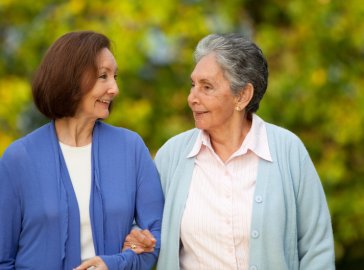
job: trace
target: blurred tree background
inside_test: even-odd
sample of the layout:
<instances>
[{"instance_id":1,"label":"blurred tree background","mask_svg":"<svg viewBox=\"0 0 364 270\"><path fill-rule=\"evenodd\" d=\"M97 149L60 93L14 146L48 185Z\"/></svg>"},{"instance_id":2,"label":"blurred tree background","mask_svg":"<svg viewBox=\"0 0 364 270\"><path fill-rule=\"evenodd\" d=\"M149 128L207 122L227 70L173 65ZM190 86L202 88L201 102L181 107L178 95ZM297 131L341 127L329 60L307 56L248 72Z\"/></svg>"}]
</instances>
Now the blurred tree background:
<instances>
[{"instance_id":1,"label":"blurred tree background","mask_svg":"<svg viewBox=\"0 0 364 270\"><path fill-rule=\"evenodd\" d=\"M186 101L190 86L190 73L193 68L192 53L197 42L204 36L213 32L240 32L252 38L262 49L268 60L270 71L269 87L258 114L266 120L285 127L299 135L306 145L321 177L327 196L332 217L335 239L337 269L364 269L364 90L364 6L361 0L226 0L161 0L157 1L141 0L71 0L67 1L55 0L0 0L0 156L11 142L46 122L32 105L30 86L32 75L49 45L65 32L86 29L102 32L113 40L113 50L119 66L120 73L118 81L121 92L114 104L113 111L107 122L137 131L144 139L153 154L169 137L194 126Z\"/></svg>"}]
</instances>

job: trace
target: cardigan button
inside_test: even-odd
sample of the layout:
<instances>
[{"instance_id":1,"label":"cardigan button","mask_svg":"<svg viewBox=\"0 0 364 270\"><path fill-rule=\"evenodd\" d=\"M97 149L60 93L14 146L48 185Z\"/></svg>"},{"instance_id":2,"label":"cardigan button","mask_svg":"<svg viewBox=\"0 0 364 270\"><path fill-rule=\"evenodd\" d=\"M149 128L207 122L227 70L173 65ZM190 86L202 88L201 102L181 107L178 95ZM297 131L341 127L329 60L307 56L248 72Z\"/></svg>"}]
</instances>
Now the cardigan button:
<instances>
[{"instance_id":1,"label":"cardigan button","mask_svg":"<svg viewBox=\"0 0 364 270\"><path fill-rule=\"evenodd\" d=\"M258 195L255 197L255 201L258 203L262 203L263 201L263 200L262 196Z\"/></svg>"},{"instance_id":2,"label":"cardigan button","mask_svg":"<svg viewBox=\"0 0 364 270\"><path fill-rule=\"evenodd\" d=\"M257 266L253 265L251 266L250 266L249 270L258 270Z\"/></svg>"},{"instance_id":3,"label":"cardigan button","mask_svg":"<svg viewBox=\"0 0 364 270\"><path fill-rule=\"evenodd\" d=\"M256 239L257 238L259 237L259 232L257 230L253 230L251 234L252 238Z\"/></svg>"}]
</instances>

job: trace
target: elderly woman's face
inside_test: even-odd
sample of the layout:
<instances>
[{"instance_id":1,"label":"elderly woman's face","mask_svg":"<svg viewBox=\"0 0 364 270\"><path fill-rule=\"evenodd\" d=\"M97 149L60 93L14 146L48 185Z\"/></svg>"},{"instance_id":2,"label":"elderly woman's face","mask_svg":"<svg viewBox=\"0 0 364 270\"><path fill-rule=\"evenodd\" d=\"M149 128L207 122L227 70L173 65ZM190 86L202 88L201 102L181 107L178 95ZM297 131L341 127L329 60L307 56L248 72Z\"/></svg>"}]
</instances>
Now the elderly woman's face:
<instances>
[{"instance_id":1,"label":"elderly woman's face","mask_svg":"<svg viewBox=\"0 0 364 270\"><path fill-rule=\"evenodd\" d=\"M218 64L214 54L209 54L201 59L196 65L191 75L192 84L189 96L188 97L188 103L193 113L196 127L204 130L210 133L211 132L218 131L222 129L229 128L234 124L234 120L236 117L234 110L236 103L236 98L232 93L229 82L225 77L223 71Z\"/></svg>"}]
</instances>

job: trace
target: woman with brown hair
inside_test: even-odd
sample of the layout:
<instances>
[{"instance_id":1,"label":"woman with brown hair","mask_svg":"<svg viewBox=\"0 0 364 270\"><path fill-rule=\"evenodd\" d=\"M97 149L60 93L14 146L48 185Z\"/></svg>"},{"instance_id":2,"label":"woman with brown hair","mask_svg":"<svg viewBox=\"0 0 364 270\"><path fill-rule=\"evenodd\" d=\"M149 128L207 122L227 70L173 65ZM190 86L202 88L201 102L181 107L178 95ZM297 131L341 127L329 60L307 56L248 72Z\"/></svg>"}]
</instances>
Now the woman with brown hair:
<instances>
[{"instance_id":1,"label":"woman with brown hair","mask_svg":"<svg viewBox=\"0 0 364 270\"><path fill-rule=\"evenodd\" d=\"M117 64L110 50L110 41L106 36L90 31L70 32L60 37L48 50L33 80L32 89L35 104L40 111L52 121L13 143L5 152L0 162L0 203L3 207L0 211L0 269L87 269L92 266L99 270L112 269L150 269L155 263L159 252L162 211L164 202L159 177L148 150L140 136L129 130L112 126L101 121L110 115L110 107L119 90L116 82ZM143 249L133 244L122 252L123 241L130 231L134 220L148 237L150 249Z\"/></svg>"}]
</instances>

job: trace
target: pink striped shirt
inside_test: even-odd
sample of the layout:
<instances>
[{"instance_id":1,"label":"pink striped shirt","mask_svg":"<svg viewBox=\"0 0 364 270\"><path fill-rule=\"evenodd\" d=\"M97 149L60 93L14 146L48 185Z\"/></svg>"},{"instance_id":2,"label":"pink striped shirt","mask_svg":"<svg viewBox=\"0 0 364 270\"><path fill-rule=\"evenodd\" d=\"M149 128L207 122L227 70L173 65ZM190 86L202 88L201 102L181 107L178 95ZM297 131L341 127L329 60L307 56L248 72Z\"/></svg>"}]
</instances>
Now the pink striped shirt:
<instances>
[{"instance_id":1,"label":"pink striped shirt","mask_svg":"<svg viewBox=\"0 0 364 270\"><path fill-rule=\"evenodd\" d=\"M252 203L255 187L259 158L272 161L269 150L265 125L263 120L254 114L251 128L239 149L224 163L214 151L211 145L209 136L206 132L201 131L191 152L187 157L195 157L195 164L190 189L181 224L181 238L182 246L180 252L180 265L182 270L191 269L248 269L250 226L252 210Z\"/></svg>"}]
</instances>

